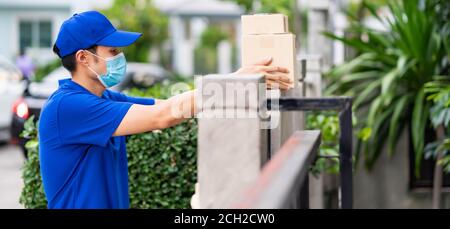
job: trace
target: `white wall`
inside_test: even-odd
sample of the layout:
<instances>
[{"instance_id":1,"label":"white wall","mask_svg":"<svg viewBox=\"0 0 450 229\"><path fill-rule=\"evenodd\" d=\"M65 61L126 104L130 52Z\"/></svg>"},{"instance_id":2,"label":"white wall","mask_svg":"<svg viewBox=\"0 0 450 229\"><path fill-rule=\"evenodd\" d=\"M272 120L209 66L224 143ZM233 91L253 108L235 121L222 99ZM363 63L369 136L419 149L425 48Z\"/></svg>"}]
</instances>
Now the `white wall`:
<instances>
[{"instance_id":1,"label":"white wall","mask_svg":"<svg viewBox=\"0 0 450 229\"><path fill-rule=\"evenodd\" d=\"M401 208L401 209L432 208L431 189L419 192L409 190L409 163L407 135L405 131L400 139L394 155L389 159L387 151L388 150L384 149L374 167L371 171L367 171L363 165L364 158L361 157L354 174L354 208L384 209ZM443 208L450 208L450 195L447 193L442 195Z\"/></svg>"}]
</instances>

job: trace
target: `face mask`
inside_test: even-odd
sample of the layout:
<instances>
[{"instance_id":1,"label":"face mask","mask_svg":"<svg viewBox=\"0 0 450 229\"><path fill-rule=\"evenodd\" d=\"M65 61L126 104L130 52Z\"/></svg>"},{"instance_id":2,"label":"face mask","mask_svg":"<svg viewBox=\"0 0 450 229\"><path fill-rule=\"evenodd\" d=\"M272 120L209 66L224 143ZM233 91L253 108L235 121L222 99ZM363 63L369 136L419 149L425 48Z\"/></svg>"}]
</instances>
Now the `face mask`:
<instances>
[{"instance_id":1,"label":"face mask","mask_svg":"<svg viewBox=\"0 0 450 229\"><path fill-rule=\"evenodd\" d=\"M88 70L89 69L95 74L96 74L101 83L107 88L109 88L118 84L123 80L126 72L126 59L123 53L121 53L115 56L107 58L104 58L93 53L88 51L90 53L93 55L98 57L106 61L107 72L105 74L101 74L101 75L96 72L88 66Z\"/></svg>"}]
</instances>

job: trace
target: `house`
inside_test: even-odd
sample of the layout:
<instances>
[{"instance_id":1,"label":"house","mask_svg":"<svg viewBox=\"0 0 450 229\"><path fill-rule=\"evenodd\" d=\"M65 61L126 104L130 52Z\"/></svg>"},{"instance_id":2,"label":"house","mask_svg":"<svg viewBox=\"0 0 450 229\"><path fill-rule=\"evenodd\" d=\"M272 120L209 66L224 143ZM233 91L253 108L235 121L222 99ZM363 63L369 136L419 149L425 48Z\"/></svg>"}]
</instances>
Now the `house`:
<instances>
[{"instance_id":1,"label":"house","mask_svg":"<svg viewBox=\"0 0 450 229\"><path fill-rule=\"evenodd\" d=\"M107 7L111 0L81 1L59 0L41 0L37 1L29 0L0 0L0 35L0 55L13 60L22 50L33 58L37 64L43 64L55 58L52 52L52 46L55 41L59 28L64 20L71 16L73 13L87 10L95 8L102 8Z\"/></svg>"},{"instance_id":2,"label":"house","mask_svg":"<svg viewBox=\"0 0 450 229\"><path fill-rule=\"evenodd\" d=\"M28 0L0 0L0 44L0 55L12 60L22 51L31 56L38 65L47 63L56 58L51 50L62 22L75 13L95 9L103 9L108 7L112 4L112 0L81 1L59 0L42 0L38 1ZM239 20L243 10L234 3L216 0L155 0L154 5L170 17L170 39L166 49L171 52L173 69L174 70L185 75L194 75L194 60L193 51L203 30L212 22L229 23L235 32L237 40L240 25ZM223 61L217 61L223 65L218 67L221 72L231 71L230 48L225 43L224 48L219 49Z\"/></svg>"}]
</instances>

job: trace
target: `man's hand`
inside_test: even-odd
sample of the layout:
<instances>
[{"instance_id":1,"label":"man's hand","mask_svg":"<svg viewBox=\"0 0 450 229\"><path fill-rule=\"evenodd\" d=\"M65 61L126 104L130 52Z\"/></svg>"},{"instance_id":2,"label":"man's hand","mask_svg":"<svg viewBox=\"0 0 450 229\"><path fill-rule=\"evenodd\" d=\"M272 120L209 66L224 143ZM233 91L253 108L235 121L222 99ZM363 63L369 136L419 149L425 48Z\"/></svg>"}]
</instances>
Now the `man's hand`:
<instances>
[{"instance_id":1,"label":"man's hand","mask_svg":"<svg viewBox=\"0 0 450 229\"><path fill-rule=\"evenodd\" d=\"M272 58L268 58L248 66L244 66L233 74L246 74L259 73L264 74L267 88L271 89L274 88L279 88L285 90L292 88L293 83L289 76L288 77L289 70L285 68L276 66L269 66L272 62Z\"/></svg>"}]
</instances>

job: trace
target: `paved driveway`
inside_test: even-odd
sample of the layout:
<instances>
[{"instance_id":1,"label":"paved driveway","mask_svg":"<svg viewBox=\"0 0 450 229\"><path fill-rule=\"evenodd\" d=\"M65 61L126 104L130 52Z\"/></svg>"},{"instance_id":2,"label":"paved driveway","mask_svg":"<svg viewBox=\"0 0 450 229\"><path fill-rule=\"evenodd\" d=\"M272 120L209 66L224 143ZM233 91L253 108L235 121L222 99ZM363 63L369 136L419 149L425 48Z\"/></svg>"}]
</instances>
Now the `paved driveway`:
<instances>
[{"instance_id":1,"label":"paved driveway","mask_svg":"<svg viewBox=\"0 0 450 229\"><path fill-rule=\"evenodd\" d=\"M6 145L2 144L4 145L0 145L0 209L11 208L24 208L19 202L19 198L23 185L21 177L21 168L24 161L23 155L19 147L11 145Z\"/></svg>"}]
</instances>

